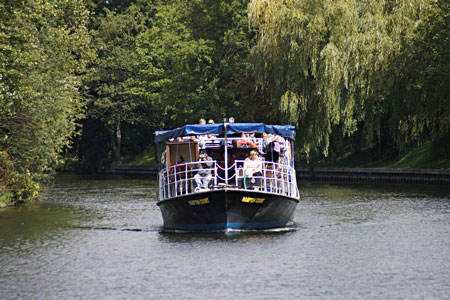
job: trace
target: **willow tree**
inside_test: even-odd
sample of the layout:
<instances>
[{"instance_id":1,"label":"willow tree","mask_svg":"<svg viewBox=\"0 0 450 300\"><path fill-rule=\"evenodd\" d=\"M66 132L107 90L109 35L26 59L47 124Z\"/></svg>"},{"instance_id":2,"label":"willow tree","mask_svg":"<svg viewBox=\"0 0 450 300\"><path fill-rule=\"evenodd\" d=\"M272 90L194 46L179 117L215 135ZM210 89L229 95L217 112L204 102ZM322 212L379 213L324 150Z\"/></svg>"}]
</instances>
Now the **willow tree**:
<instances>
[{"instance_id":1,"label":"willow tree","mask_svg":"<svg viewBox=\"0 0 450 300\"><path fill-rule=\"evenodd\" d=\"M365 143L370 146L380 137L381 121L385 113L386 101L392 101L390 95L398 73L396 69L397 57L401 51L404 38L411 34L419 20L422 12L428 5L426 0L400 1L375 0L371 1L339 0L252 0L249 5L249 17L251 25L257 29L259 40L252 53L252 64L255 75L260 85L270 89L272 100L278 104L288 122L299 125L298 131L303 153L307 155L313 151L320 151L327 156L330 143L330 136L333 131L345 136L353 133L359 128L364 130Z\"/></svg>"},{"instance_id":2,"label":"willow tree","mask_svg":"<svg viewBox=\"0 0 450 300\"><path fill-rule=\"evenodd\" d=\"M433 145L433 156L437 157L450 156L450 48L450 2L446 0L438 0L433 2L429 9L423 16L420 24L415 28L413 33L405 42L408 51L404 51L402 58L405 72L397 77L402 79L404 91L400 90L403 95L403 100L393 110L393 115L398 119L398 123L402 125L400 134L403 138L418 139L422 136L432 137Z\"/></svg>"}]
</instances>

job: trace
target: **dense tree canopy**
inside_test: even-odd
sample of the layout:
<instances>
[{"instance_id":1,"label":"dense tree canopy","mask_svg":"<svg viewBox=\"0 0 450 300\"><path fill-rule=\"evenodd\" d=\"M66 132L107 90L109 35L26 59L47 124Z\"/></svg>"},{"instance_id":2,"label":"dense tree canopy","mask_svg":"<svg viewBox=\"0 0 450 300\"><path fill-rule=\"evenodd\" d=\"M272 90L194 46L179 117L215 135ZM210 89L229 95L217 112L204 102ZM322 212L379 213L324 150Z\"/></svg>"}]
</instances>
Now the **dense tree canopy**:
<instances>
[{"instance_id":1,"label":"dense tree canopy","mask_svg":"<svg viewBox=\"0 0 450 300\"><path fill-rule=\"evenodd\" d=\"M444 143L449 144L450 132L450 11L450 1L441 0L434 2L424 15L407 44L407 48L403 55L403 83L407 91L402 99L409 109L405 110L402 104L393 113L402 117L401 122L412 122L409 127L412 132L412 137L430 133L433 138L442 139Z\"/></svg>"},{"instance_id":2,"label":"dense tree canopy","mask_svg":"<svg viewBox=\"0 0 450 300\"><path fill-rule=\"evenodd\" d=\"M252 0L249 6L249 17L252 25L258 29L259 40L253 51L252 65L259 83L270 88L272 100L277 103L288 121L299 125L302 149L305 154L317 149L327 154L332 133L351 134L358 129L362 130L364 141L369 147L385 138L395 138L400 142L412 137L414 130L428 128L420 114L425 111L433 114L429 120L439 117L428 108L420 113L420 107L413 104L421 98L409 98L412 94L407 92L412 86L410 80L412 74L427 74L426 70L419 66L430 65L420 55L415 57L421 60L420 65L404 58L414 55L414 51L426 52L428 57L433 54L419 45L420 41L429 44L423 39L422 32L429 24L442 23L440 37L433 44L445 45L444 40L448 33L448 20L444 21L446 13L432 6L432 1L421 0L407 1L363 1L341 0L337 1L321 0L304 1L288 0ZM406 119L398 118L393 107L404 108L403 102L409 102L410 109L402 114ZM383 122L389 122L389 135L382 135ZM440 110L444 107L440 103L434 107ZM444 15L438 18L436 9ZM433 84L441 80L434 77ZM436 101L443 101L443 97L437 97ZM449 51L442 48L439 53ZM440 79L448 80L448 75ZM440 66L445 67L442 60Z\"/></svg>"},{"instance_id":3,"label":"dense tree canopy","mask_svg":"<svg viewBox=\"0 0 450 300\"><path fill-rule=\"evenodd\" d=\"M154 115L153 122L161 126L181 125L185 122L195 122L201 117L218 119L233 115L236 119L252 117L250 109L245 110L245 103L256 98L245 91L248 85L255 86L250 75L247 71L247 58L249 54L253 35L249 30L246 17L247 1L178 0L169 2L162 2L157 5L155 14L147 31L138 37L137 55L139 59L139 75L136 82L136 93L153 104Z\"/></svg>"},{"instance_id":4,"label":"dense tree canopy","mask_svg":"<svg viewBox=\"0 0 450 300\"><path fill-rule=\"evenodd\" d=\"M75 134L75 127L83 112L83 99L79 97L78 88L80 81L80 75L91 57L90 46L90 36L86 27L89 15L82 1L54 1L33 0L31 1L1 1L0 6L0 76L0 150L7 152L13 164L12 169L21 174L38 175L47 169L63 148L68 146L69 138ZM0 176L6 175L2 172Z\"/></svg>"},{"instance_id":5,"label":"dense tree canopy","mask_svg":"<svg viewBox=\"0 0 450 300\"><path fill-rule=\"evenodd\" d=\"M260 92L255 93L255 82L248 70L248 59L254 34L249 29L247 19L247 1L241 0L227 1L179 0L170 2L162 1L130 1L128 6L111 4L107 8L99 2L94 10L98 15L92 23L93 47L97 49L98 60L92 65L84 78L86 96L90 100L87 111L88 117L84 122L83 135L78 148L78 156L88 160L108 160L111 151L104 151L105 140L98 137L98 131L104 131L109 137L106 143L113 150L116 161L121 153L121 149L136 151L136 138L152 134L135 128L157 129L182 125L186 122L196 122L201 117L219 120L226 116L232 116L239 120L267 120L272 115L270 102L257 103L259 99L264 99L264 94Z\"/></svg>"},{"instance_id":6,"label":"dense tree canopy","mask_svg":"<svg viewBox=\"0 0 450 300\"><path fill-rule=\"evenodd\" d=\"M123 12L119 14L104 8L105 17L99 18L97 28L91 31L95 48L97 52L97 60L90 66L84 78L86 93L86 97L89 101L87 112L89 119L99 119L107 131L111 147L114 151L114 156L116 160L120 158L121 150L122 128L123 123L134 124L145 124L146 115L141 113L144 104L133 96L130 83L137 75L135 59L136 38L144 29L144 19L138 7L132 5Z\"/></svg>"},{"instance_id":7,"label":"dense tree canopy","mask_svg":"<svg viewBox=\"0 0 450 300\"><path fill-rule=\"evenodd\" d=\"M383 0L365 1L343 0L234 0L226 1L204 0L125 0L41 0L19 1L5 0L0 3L0 192L0 202L34 197L38 189L36 178L49 170L62 151L75 156L94 172L102 162L107 163L129 154L134 155L150 144L153 130L177 126L203 118L221 119L232 116L239 121L261 121L269 123L289 123L297 125L301 157L309 161L350 148L354 151L402 152L409 144L433 139L437 155L449 156L450 120L450 25L450 2L443 0Z\"/></svg>"}]
</instances>

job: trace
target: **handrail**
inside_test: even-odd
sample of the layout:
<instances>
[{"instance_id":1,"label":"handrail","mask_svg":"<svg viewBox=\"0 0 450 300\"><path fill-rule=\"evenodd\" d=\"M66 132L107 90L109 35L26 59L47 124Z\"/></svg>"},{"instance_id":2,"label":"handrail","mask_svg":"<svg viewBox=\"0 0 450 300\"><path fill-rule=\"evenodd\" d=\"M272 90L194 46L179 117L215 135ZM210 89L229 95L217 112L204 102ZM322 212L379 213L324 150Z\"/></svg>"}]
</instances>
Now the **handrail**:
<instances>
[{"instance_id":1,"label":"handrail","mask_svg":"<svg viewBox=\"0 0 450 300\"><path fill-rule=\"evenodd\" d=\"M204 162L200 161L185 163L165 168L159 172L159 187L161 200L196 193L195 174L201 170L210 172L211 176L209 183L209 189L212 190L224 188L231 188L239 190L254 190L288 196L296 198L299 196L297 186L295 169L290 166L268 161L262 161L262 175L249 177L245 176L244 167L239 167L245 160L237 160L229 167L221 167L216 161L209 161L213 165L209 168L201 169L197 169L196 165ZM226 169L231 170L232 175L228 177L228 185L225 181L225 178L220 175Z\"/></svg>"}]
</instances>

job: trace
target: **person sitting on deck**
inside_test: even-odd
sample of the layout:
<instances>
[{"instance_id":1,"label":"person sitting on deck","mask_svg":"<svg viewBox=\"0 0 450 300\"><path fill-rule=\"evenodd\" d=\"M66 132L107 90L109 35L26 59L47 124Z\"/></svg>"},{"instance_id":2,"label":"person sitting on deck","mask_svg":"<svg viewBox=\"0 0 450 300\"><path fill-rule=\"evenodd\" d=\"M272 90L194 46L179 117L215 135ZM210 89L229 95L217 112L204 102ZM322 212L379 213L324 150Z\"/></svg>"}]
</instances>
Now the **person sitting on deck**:
<instances>
[{"instance_id":1,"label":"person sitting on deck","mask_svg":"<svg viewBox=\"0 0 450 300\"><path fill-rule=\"evenodd\" d=\"M244 177L249 178L250 178L250 182L253 183L257 186L259 186L259 182L258 178L252 178L255 177L262 176L262 162L258 155L258 153L256 150L252 150L244 161Z\"/></svg>"},{"instance_id":2,"label":"person sitting on deck","mask_svg":"<svg viewBox=\"0 0 450 300\"><path fill-rule=\"evenodd\" d=\"M172 174L175 173L176 175L177 180L186 179L184 175L185 175L184 172L186 169L186 165L184 159L184 157L180 154L179 153L176 157L176 161L175 162L170 169L170 173Z\"/></svg>"},{"instance_id":3,"label":"person sitting on deck","mask_svg":"<svg viewBox=\"0 0 450 300\"><path fill-rule=\"evenodd\" d=\"M207 155L206 151L202 150L204 151L201 151L199 157L200 163L199 163L195 165L195 169L197 169L197 174L193 176L197 186L195 190L195 191L199 191L201 189L207 189L208 185L212 178L211 173L211 169L213 165L213 161L211 157Z\"/></svg>"},{"instance_id":4,"label":"person sitting on deck","mask_svg":"<svg viewBox=\"0 0 450 300\"><path fill-rule=\"evenodd\" d=\"M279 163L283 165L289 165L289 159L286 155L286 153L285 149L281 149L279 155Z\"/></svg>"}]
</instances>

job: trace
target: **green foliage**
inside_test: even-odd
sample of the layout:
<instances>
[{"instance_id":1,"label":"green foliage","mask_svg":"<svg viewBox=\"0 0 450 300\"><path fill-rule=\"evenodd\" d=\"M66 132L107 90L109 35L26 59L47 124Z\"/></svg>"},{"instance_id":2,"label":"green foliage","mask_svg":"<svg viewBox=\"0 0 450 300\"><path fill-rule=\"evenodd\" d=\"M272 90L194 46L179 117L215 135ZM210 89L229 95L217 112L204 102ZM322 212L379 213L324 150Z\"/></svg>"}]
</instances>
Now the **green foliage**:
<instances>
[{"instance_id":1,"label":"green foliage","mask_svg":"<svg viewBox=\"0 0 450 300\"><path fill-rule=\"evenodd\" d=\"M114 151L116 160L120 158L122 142L122 129L123 123L144 125L148 123L147 114L148 108L146 102L133 96L132 85L137 74L135 57L136 39L137 35L144 30L144 16L136 5L131 5L122 13L116 13L105 8L105 16L100 16L97 21L99 27L92 31L94 35L94 43L98 58L94 64L90 65L87 73L84 78L86 96L89 100L88 109L88 118L94 120L100 120L108 132L110 145Z\"/></svg>"},{"instance_id":2,"label":"green foliage","mask_svg":"<svg viewBox=\"0 0 450 300\"><path fill-rule=\"evenodd\" d=\"M21 203L39 199L40 186L33 177L29 171L22 173L17 173L14 169L13 163L10 159L8 153L4 151L0 151L0 207L4 206L20 204Z\"/></svg>"},{"instance_id":3,"label":"green foliage","mask_svg":"<svg viewBox=\"0 0 450 300\"><path fill-rule=\"evenodd\" d=\"M42 172L46 172L61 150L69 146L69 138L74 135L77 121L82 115L83 102L78 93L78 87L80 83L79 74L83 72L87 63L92 57L89 47L90 39L86 25L89 15L81 0L64 1L60 0L44 1L40 0L12 1L0 3L0 80L0 150L6 150L10 156L14 170L19 176L14 178L13 186L19 188L22 184L25 190ZM34 197L33 192L24 191L20 197Z\"/></svg>"},{"instance_id":4,"label":"green foliage","mask_svg":"<svg viewBox=\"0 0 450 300\"><path fill-rule=\"evenodd\" d=\"M249 30L247 16L247 1L242 0L226 1L196 0L160 1L136 1L102 3L90 0L89 4L94 14L90 24L94 37L93 44L97 50L98 60L90 66L84 78L83 93L89 101L87 107L87 117L84 121L83 136L76 140L76 153L81 160L88 161L91 168L97 169L100 161L119 160L120 155L129 155L142 146L134 147L140 141L144 141L156 129L178 126L188 122L196 122L201 117L219 120L226 116L245 121L273 121L276 111L271 109L271 103L262 90L257 90L254 79L248 71L248 58L255 35Z\"/></svg>"},{"instance_id":5,"label":"green foliage","mask_svg":"<svg viewBox=\"0 0 450 300\"><path fill-rule=\"evenodd\" d=\"M137 156L130 164L130 165L135 166L146 166L150 165L152 166L156 166L158 165L156 161L155 152L155 147L151 146Z\"/></svg>"},{"instance_id":6,"label":"green foliage","mask_svg":"<svg viewBox=\"0 0 450 300\"><path fill-rule=\"evenodd\" d=\"M138 0L121 2L108 2L90 1L89 6L94 13L90 23L94 37L93 44L97 51L98 60L89 66L88 72L84 76L83 92L88 100L87 117L83 122L83 135L76 140L74 152L94 170L110 160L119 160L121 155L129 155L146 144L137 146L141 140L147 142L155 129L177 126L189 122L196 122L201 117L219 120L225 116L232 116L239 120L267 120L272 114L265 108L270 107L270 102L257 103L264 93L255 93L255 82L247 70L247 60L254 34L249 31L247 16L247 0L225 1L198 0L194 1L181 0L168 2ZM257 109L245 109L253 106Z\"/></svg>"},{"instance_id":7,"label":"green foliage","mask_svg":"<svg viewBox=\"0 0 450 300\"><path fill-rule=\"evenodd\" d=\"M149 100L156 111L154 122L157 123L181 118L183 120L201 107L207 107L203 95L207 86L204 76L205 67L210 63L212 47L207 41L202 39L196 40L192 37L192 31L183 21L183 12L185 8L181 0L174 3L165 5L160 5L153 21L153 26L140 36L138 42L138 52L140 69L139 80L136 85L136 94Z\"/></svg>"},{"instance_id":8,"label":"green foliage","mask_svg":"<svg viewBox=\"0 0 450 300\"><path fill-rule=\"evenodd\" d=\"M237 121L298 124L297 158L319 159L331 152L331 160L346 152L370 153L375 159L411 148L412 144L431 139L430 155L446 160L450 152L447 141L450 134L450 32L450 2L443 0L384 1L318 0L305 1L291 0L233 0L228 1L200 0L151 1L141 0L111 1L89 0L20 0L0 2L0 150L8 155L3 160L3 168L10 163L7 179L1 182L3 200L33 198L37 181L54 166L63 150L74 156L83 170L94 172L123 154L132 156L150 144L153 130L195 122L202 117L216 119L233 116ZM20 195L11 190L11 186L22 191Z\"/></svg>"},{"instance_id":9,"label":"green foliage","mask_svg":"<svg viewBox=\"0 0 450 300\"><path fill-rule=\"evenodd\" d=\"M195 122L202 117L220 120L225 116L233 116L238 120L244 120L253 117L254 110L246 108L246 104L256 98L254 81L247 71L247 60L250 50L253 35L248 29L246 13L247 1L222 1L200 0L192 1L180 0L167 3L161 2L155 7L156 11L150 27L138 38L139 77L136 82L136 96L146 99L151 105L154 112L153 125L160 127L178 126L186 122ZM259 115L260 120L267 117L267 113Z\"/></svg>"},{"instance_id":10,"label":"green foliage","mask_svg":"<svg viewBox=\"0 0 450 300\"><path fill-rule=\"evenodd\" d=\"M326 160L322 160L315 162L319 166L359 167L362 168L393 168L408 169L412 168L419 169L446 169L450 170L450 156L444 156L436 155L435 150L436 145L430 141L427 141L423 143L409 148L402 155L387 156L383 159L375 159L370 155L371 153L366 151L357 153L349 151L341 154L332 161L327 158ZM439 151L443 148L438 147Z\"/></svg>"},{"instance_id":11,"label":"green foliage","mask_svg":"<svg viewBox=\"0 0 450 300\"><path fill-rule=\"evenodd\" d=\"M405 127L407 136L411 136L411 130L417 127L417 111L405 120L400 120L392 114L395 106L400 109L404 108L406 83L398 82L413 66L405 63L401 56L411 51L409 41L422 36L414 31L421 23L421 19L428 11L431 1L422 0L408 1L360 1L340 0L286 1L252 0L249 6L249 17L252 25L258 29L259 42L253 50L252 66L259 83L263 86L270 88L272 99L285 114L285 120L299 126L299 138L303 153L307 155L318 150L327 156L330 145L331 134L347 136L359 129L365 146L372 147L377 143L394 138L405 143L411 140L405 138L405 132L401 133L401 128ZM384 122L388 122L389 130L384 129ZM434 113L428 121L437 117Z\"/></svg>"},{"instance_id":12,"label":"green foliage","mask_svg":"<svg viewBox=\"0 0 450 300\"><path fill-rule=\"evenodd\" d=\"M401 132L404 136L417 139L431 135L433 139L444 140L450 136L450 37L450 2L443 0L435 1L427 11L409 39L405 40L405 50L402 56L403 72L398 75L403 81L404 90L399 91L406 93L399 104L392 110L392 115L399 119L398 123L402 125Z\"/></svg>"}]
</instances>

